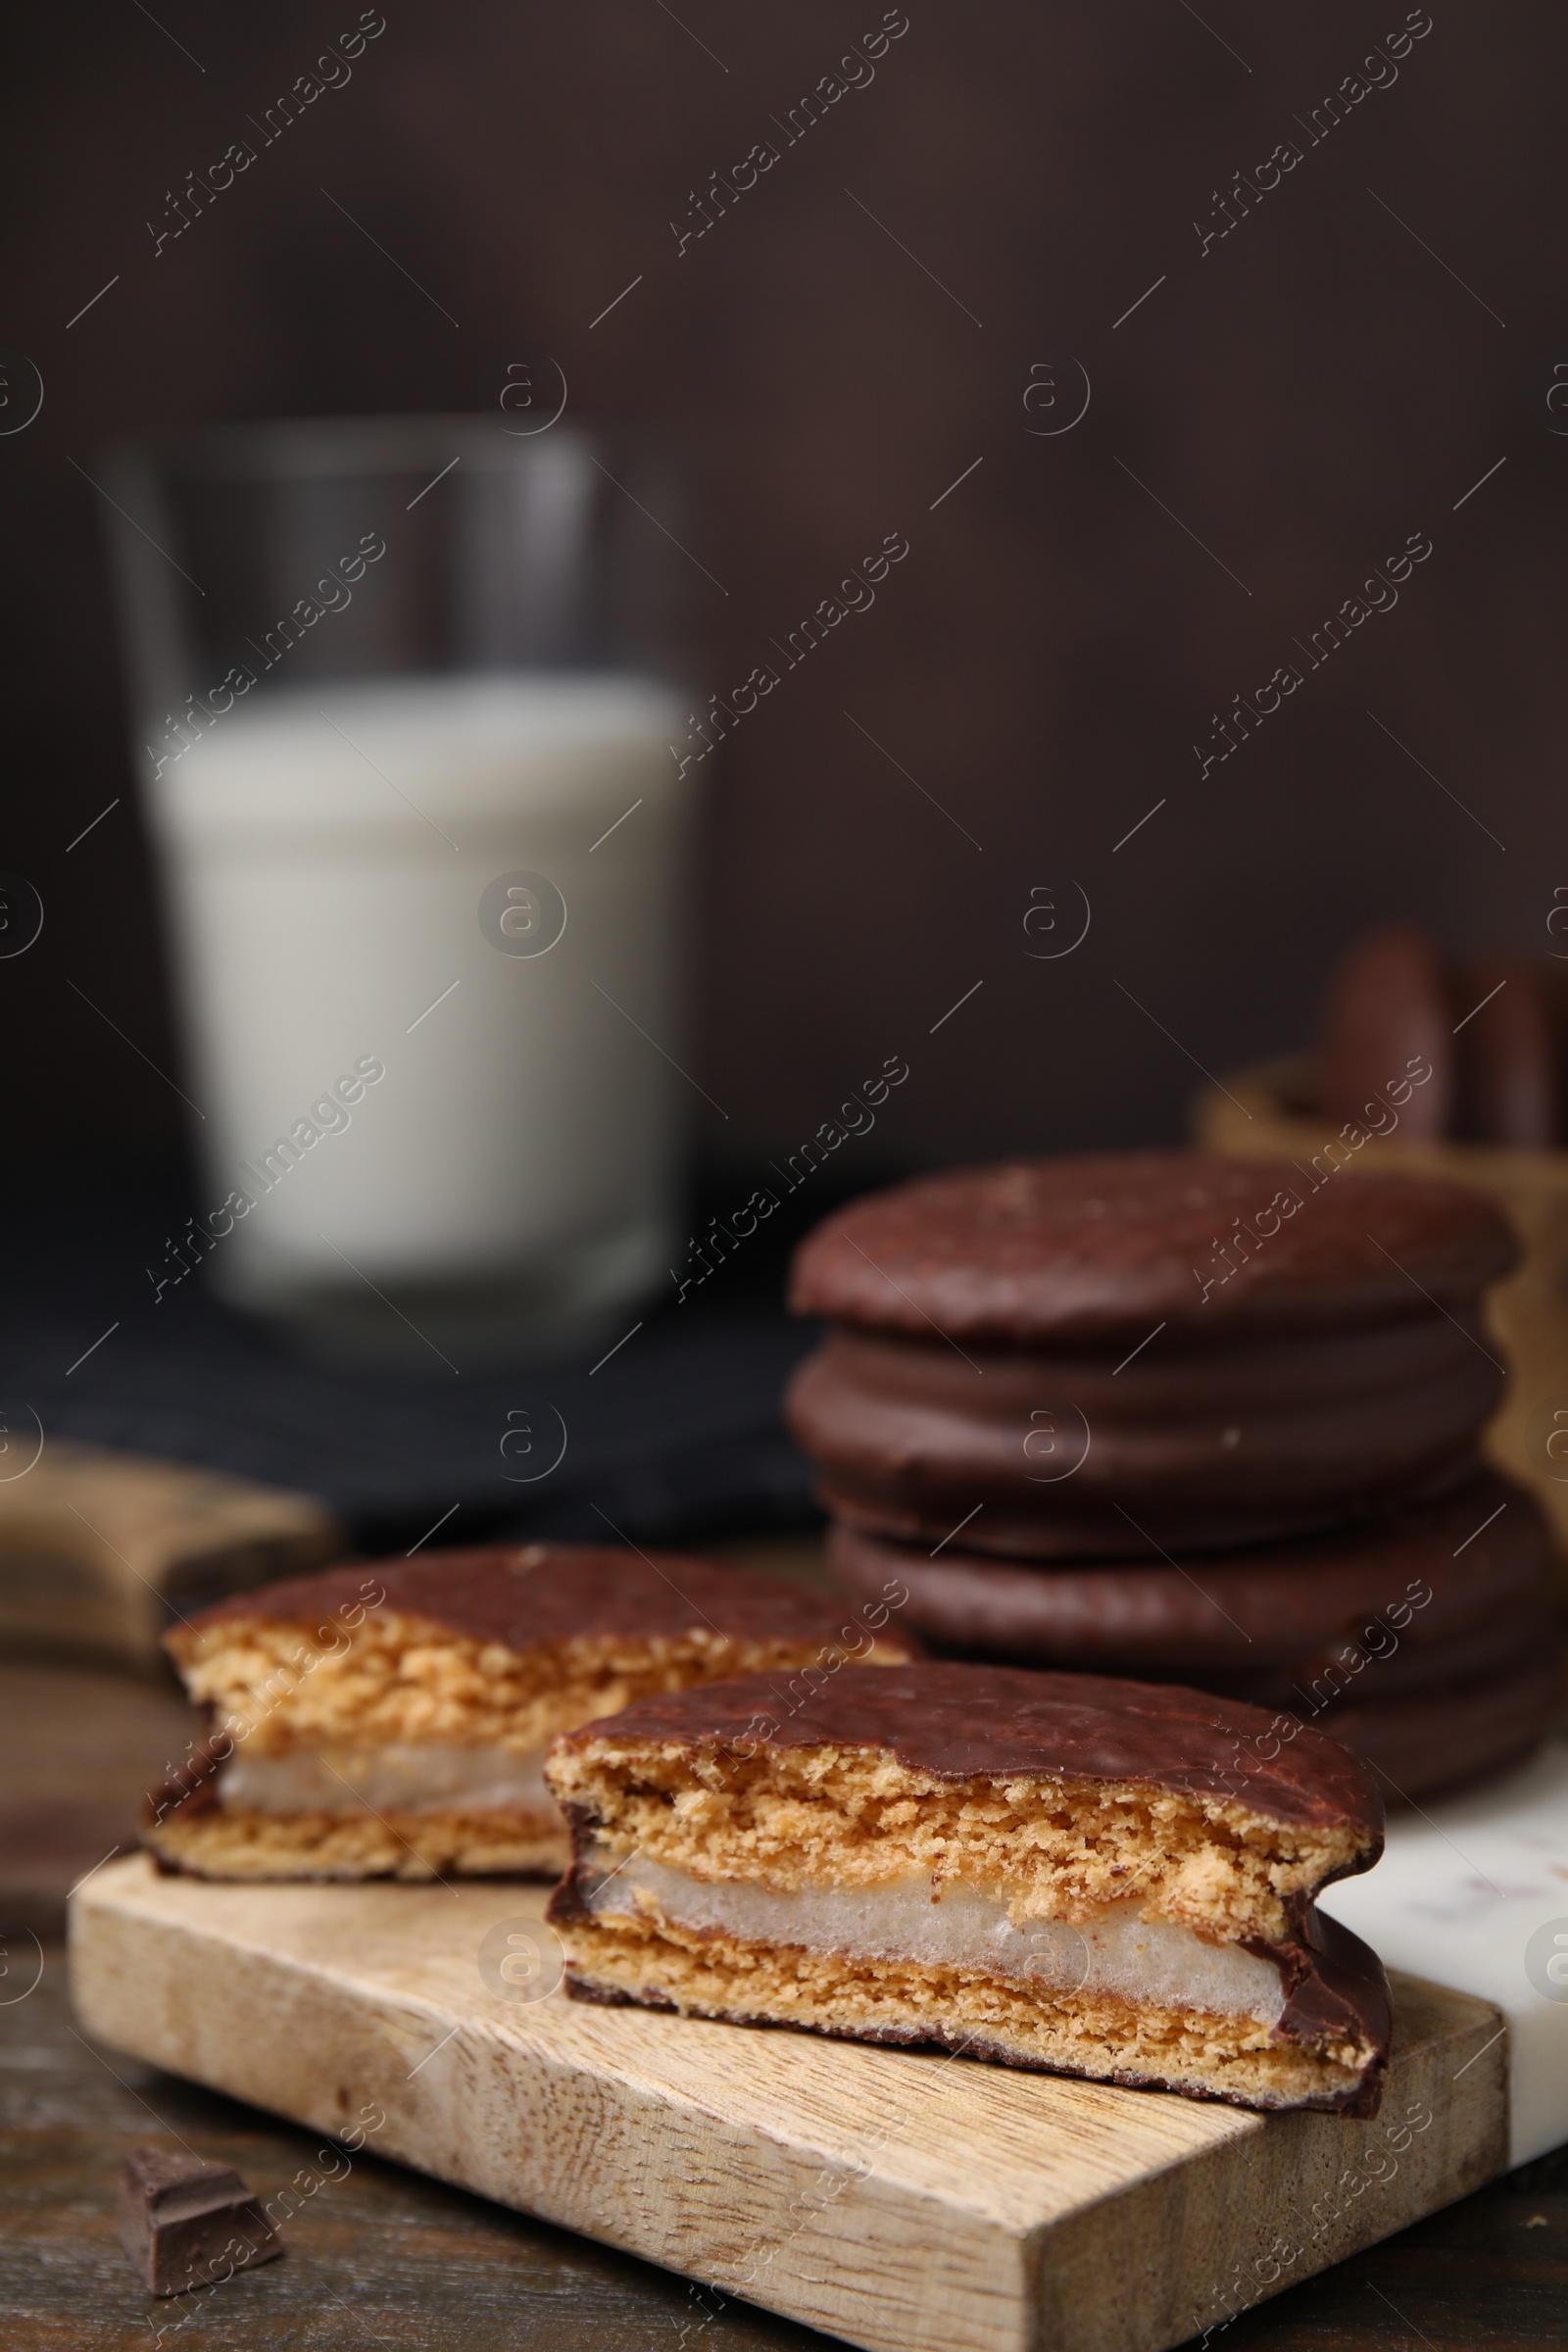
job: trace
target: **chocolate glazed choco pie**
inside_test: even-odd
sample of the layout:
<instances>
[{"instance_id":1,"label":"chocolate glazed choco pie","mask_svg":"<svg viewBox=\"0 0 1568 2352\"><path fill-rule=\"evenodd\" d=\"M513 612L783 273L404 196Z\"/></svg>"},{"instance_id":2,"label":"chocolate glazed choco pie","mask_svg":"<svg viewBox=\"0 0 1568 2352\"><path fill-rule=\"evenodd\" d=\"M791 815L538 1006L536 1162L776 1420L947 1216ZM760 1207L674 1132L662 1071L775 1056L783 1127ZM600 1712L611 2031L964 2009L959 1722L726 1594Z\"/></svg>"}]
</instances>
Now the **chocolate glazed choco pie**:
<instances>
[{"instance_id":1,"label":"chocolate glazed choco pie","mask_svg":"<svg viewBox=\"0 0 1568 2352\"><path fill-rule=\"evenodd\" d=\"M900 1620L947 1654L1192 1684L1290 1714L1349 1745L1375 1767L1390 1798L1419 1799L1504 1769L1536 1746L1563 1694L1558 1637L1543 1605L1550 1537L1531 1496L1486 1472L1443 1501L1341 1532L1256 1549L1072 1565L1009 1563L946 1547L937 1556L841 1525L830 1536L830 1562L850 1594L905 1589Z\"/></svg>"},{"instance_id":2,"label":"chocolate glazed choco pie","mask_svg":"<svg viewBox=\"0 0 1568 2352\"><path fill-rule=\"evenodd\" d=\"M1479 1432L1499 1395L1503 1371L1479 1321L1482 1289L1513 1266L1517 1248L1501 1213L1478 1197L1437 1181L1173 1152L1011 1163L929 1178L855 1202L819 1227L795 1257L790 1304L830 1323L824 1345L797 1371L786 1400L790 1428L817 1464L822 1499L843 1523L927 1548L962 1529L967 1550L1025 1559L1139 1557L1150 1548L1221 1548L1322 1530L1406 1499L1440 1494L1475 1472Z\"/></svg>"},{"instance_id":3,"label":"chocolate glazed choco pie","mask_svg":"<svg viewBox=\"0 0 1568 2352\"><path fill-rule=\"evenodd\" d=\"M976 2058L1270 2108L1311 2107L1373 2115L1391 2039L1390 1987L1375 1955L1314 1907L1321 1886L1371 1866L1382 1848L1382 1805L1369 1774L1339 1745L1306 1729L1283 1746L1263 1712L1174 1688L936 1662L838 1678L783 1711L776 1678L758 1676L643 1702L556 1742L547 1770L573 1832L573 1865L550 1904L573 1996L875 2041L945 2046Z\"/></svg>"}]
</instances>

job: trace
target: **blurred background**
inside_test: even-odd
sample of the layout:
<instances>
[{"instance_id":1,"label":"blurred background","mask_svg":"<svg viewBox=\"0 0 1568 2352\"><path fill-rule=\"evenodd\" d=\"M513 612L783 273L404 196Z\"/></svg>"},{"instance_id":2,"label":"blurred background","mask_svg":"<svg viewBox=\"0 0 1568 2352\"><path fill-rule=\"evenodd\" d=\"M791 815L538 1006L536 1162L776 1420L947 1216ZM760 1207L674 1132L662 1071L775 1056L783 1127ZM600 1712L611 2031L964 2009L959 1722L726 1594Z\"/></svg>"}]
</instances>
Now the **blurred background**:
<instances>
[{"instance_id":1,"label":"blurred background","mask_svg":"<svg viewBox=\"0 0 1568 2352\"><path fill-rule=\"evenodd\" d=\"M8 798L4 861L42 892L49 917L37 949L5 972L13 1158L178 1151L184 1111L130 1047L179 1075L109 602L97 457L112 439L272 416L496 410L513 363L559 364L576 423L664 426L688 453L697 682L725 697L891 531L910 545L869 608L838 624L710 762L694 1075L706 1164L747 1171L810 1134L860 1072L901 1052L912 1071L874 1141L887 1165L1176 1136L1196 1077L1298 1041L1342 943L1381 913L1426 916L1454 947L1544 946L1556 853L1554 648L1568 464L1538 381L1567 350L1554 106L1568 28L1544 6L1444 18L1313 145L1313 114L1407 14L1328 3L1303 15L1135 0L1116 10L922 11L790 145L789 114L883 18L878 8L617 5L398 14L270 145L254 126L358 15L283 4L261 20L171 5L28 18L13 36L7 336L43 373L42 414L0 446ZM1435 552L1238 755L1202 774L1194 748L1415 531ZM1031 888L1077 881L1094 906L1084 947L1057 962L1025 954ZM176 236L175 198L239 139L258 159ZM1270 193L1225 199L1286 140L1302 154ZM749 191L701 200L762 141L780 156ZM1054 367L1056 409L1025 396ZM65 983L115 1011L119 1039Z\"/></svg>"},{"instance_id":2,"label":"blurred background","mask_svg":"<svg viewBox=\"0 0 1568 2352\"><path fill-rule=\"evenodd\" d=\"M519 1529L684 1540L808 1521L809 1479L776 1423L779 1383L809 1339L778 1312L787 1245L839 1196L908 1170L1004 1152L1178 1141L1195 1087L1306 1039L1333 960L1373 920L1417 918L1453 954L1544 954L1561 863L1557 662L1568 469L1559 102L1568 25L1528 3L1464 18L1326 2L1308 14L1133 0L1118 8L756 9L718 0L425 12L87 5L14 27L7 134L7 405L0 413L5 868L42 901L42 933L0 966L8 1062L6 1445L39 1435L142 1452L318 1495L364 1549ZM892 1059L908 1073L857 1135L686 1302L628 1309L626 1342L521 1372L414 1355L350 1372L293 1359L193 1281L154 1288L201 1196L190 1158L188 1067L109 576L113 446L273 419L518 414L519 383L569 431L653 437L680 486L622 517L682 579L686 702L733 712L702 770L688 1023L675 1087L690 1122L689 1233L701 1238ZM520 1444L555 1415L569 1442L549 1473ZM735 722L734 696L760 664L778 682ZM871 596L843 585L897 546Z\"/></svg>"},{"instance_id":3,"label":"blurred background","mask_svg":"<svg viewBox=\"0 0 1568 2352\"><path fill-rule=\"evenodd\" d=\"M6 868L41 896L41 936L0 965L12 1111L0 1149L12 1241L0 1401L14 1424L321 1493L359 1541L411 1543L448 1509L457 1540L499 1527L675 1534L809 1515L808 1470L778 1429L778 1385L808 1338L777 1312L789 1242L845 1193L954 1158L1179 1140L1194 1087L1307 1038L1333 958L1374 918L1422 918L1451 953L1544 953L1558 869L1557 601L1568 481L1555 102L1568 29L1542 6L1459 19L1334 5L1296 15L1133 0L1119 10L850 10L600 0L587 10L216 14L176 0L19 24L7 130L7 428L0 430ZM662 1076L686 1120L691 1180L678 1213L701 1241L891 1059L908 1068L869 1121L677 1306L684 1252L610 1364L582 1349L538 1388L414 1342L352 1374L298 1363L175 1266L190 1215L214 1207L192 1166L189 1069L108 561L108 533L147 527L118 490L115 448L284 418L468 416L501 429L545 420L564 389L559 432L661 446L675 483L620 510L623 534L675 575L698 802L687 1023ZM572 1428L564 1469L529 1488L502 1445L529 1405ZM736 720L736 691L763 664L779 681Z\"/></svg>"},{"instance_id":4,"label":"blurred background","mask_svg":"<svg viewBox=\"0 0 1568 2352\"><path fill-rule=\"evenodd\" d=\"M42 935L0 966L12 1115L2 1145L12 1239L6 1410L57 1432L322 1493L364 1541L409 1541L460 1495L459 1540L502 1523L592 1532L596 1509L649 1535L809 1511L805 1468L777 1430L778 1382L808 1339L777 1315L787 1245L841 1194L952 1159L1181 1139L1192 1088L1307 1038L1334 958L1373 918L1416 917L1452 953L1544 953L1558 874L1557 602L1568 481L1555 100L1568 35L1555 12L1520 4L1477 22L1328 4L1306 17L1137 0L1118 10L789 10L614 0L582 10L213 14L173 1L19 24L7 135L7 430L0 434L6 868L41 894ZM682 1305L656 1306L612 1365L573 1356L542 1396L573 1429L568 1468L536 1492L502 1485L516 1382L430 1354L347 1375L290 1359L193 1281L154 1289L202 1195L190 1161L189 1074L108 564L116 446L298 416L547 417L563 387L562 433L652 437L678 485L622 514L681 584L685 704L732 715L701 771L688 1017L674 1088L690 1125L689 1231L700 1238L893 1057L910 1072L856 1135ZM779 680L737 723L732 704L758 664ZM898 545L872 592L844 584Z\"/></svg>"}]
</instances>

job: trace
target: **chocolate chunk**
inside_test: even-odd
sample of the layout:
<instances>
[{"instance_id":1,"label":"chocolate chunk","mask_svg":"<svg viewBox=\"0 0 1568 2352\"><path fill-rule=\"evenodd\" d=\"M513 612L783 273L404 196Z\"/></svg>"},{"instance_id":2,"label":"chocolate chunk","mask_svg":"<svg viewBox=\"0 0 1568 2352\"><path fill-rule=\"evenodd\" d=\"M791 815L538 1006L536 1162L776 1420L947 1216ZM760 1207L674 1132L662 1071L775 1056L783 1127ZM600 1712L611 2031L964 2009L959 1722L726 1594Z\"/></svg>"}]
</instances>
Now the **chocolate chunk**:
<instances>
[{"instance_id":1,"label":"chocolate chunk","mask_svg":"<svg viewBox=\"0 0 1568 2352\"><path fill-rule=\"evenodd\" d=\"M178 2151L148 2144L131 2150L121 2171L117 2220L120 2240L154 2295L165 2296L226 2279L234 2272L282 2255L282 2239L236 2170Z\"/></svg>"}]
</instances>

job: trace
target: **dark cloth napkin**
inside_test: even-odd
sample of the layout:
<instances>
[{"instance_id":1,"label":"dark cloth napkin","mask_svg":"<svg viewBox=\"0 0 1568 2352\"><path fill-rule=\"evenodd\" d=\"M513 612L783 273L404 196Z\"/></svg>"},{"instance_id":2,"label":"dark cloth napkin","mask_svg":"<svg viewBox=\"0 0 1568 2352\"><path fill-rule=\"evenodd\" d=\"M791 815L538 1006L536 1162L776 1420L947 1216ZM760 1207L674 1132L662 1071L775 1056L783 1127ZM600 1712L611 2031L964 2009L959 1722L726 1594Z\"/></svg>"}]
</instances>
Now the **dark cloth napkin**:
<instances>
[{"instance_id":1,"label":"dark cloth napkin","mask_svg":"<svg viewBox=\"0 0 1568 2352\"><path fill-rule=\"evenodd\" d=\"M780 1232L683 1302L651 1305L638 1331L603 1362L604 1347L572 1358L509 1366L409 1361L346 1368L303 1358L207 1294L197 1273L156 1300L148 1266L167 1273L166 1240L184 1224L178 1170L98 1166L13 1174L4 1185L4 1303L0 1319L0 1410L14 1450L40 1422L45 1435L172 1458L312 1493L327 1501L367 1552L523 1536L678 1543L708 1535L807 1525L814 1518L808 1466L783 1432L778 1403L787 1373L815 1338L811 1327L787 1319L780 1304L786 1233Z\"/></svg>"}]
</instances>

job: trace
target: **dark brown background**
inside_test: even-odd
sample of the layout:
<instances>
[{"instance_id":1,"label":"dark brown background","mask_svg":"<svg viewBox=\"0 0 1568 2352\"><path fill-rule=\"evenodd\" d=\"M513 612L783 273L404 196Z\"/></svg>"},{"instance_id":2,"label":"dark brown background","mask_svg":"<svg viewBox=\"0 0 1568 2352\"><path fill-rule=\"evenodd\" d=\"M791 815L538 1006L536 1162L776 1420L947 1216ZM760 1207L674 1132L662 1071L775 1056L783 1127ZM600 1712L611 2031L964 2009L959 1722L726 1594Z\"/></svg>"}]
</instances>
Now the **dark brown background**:
<instances>
[{"instance_id":1,"label":"dark brown background","mask_svg":"<svg viewBox=\"0 0 1568 2352\"><path fill-rule=\"evenodd\" d=\"M180 1102L64 985L73 977L155 1061L177 1074L148 865L134 811L94 494L77 473L114 435L239 416L492 406L508 360L556 354L580 420L647 417L687 433L700 459L688 541L729 595L696 577L707 684L726 689L891 529L912 543L870 613L848 620L743 728L712 788L698 1074L730 1119L710 1118L709 1147L735 1161L790 1148L890 1052L914 1069L881 1141L908 1161L1176 1134L1194 1063L1220 1070L1299 1037L1337 947L1385 909L1425 915L1456 946L1539 949L1559 874L1560 677L1568 443L1549 432L1532 372L1567 351L1561 118L1568 23L1546 6L1445 7L1388 89L1373 93L1205 260L1193 225L1239 166L1251 171L1406 13L1336 4L1269 12L1177 0L908 7L909 31L710 234L678 257L668 223L881 17L881 8L643 0L413 9L400 0L356 68L156 261L145 224L358 16L355 5L222 11L168 0L150 17L118 4L23 13L10 33L8 343L43 370L43 414L1 447L7 804L0 865L32 878L49 910L39 947L1 971L15 1152L175 1139ZM1436 543L1392 614L1371 620L1241 754L1200 783L1192 741L1416 529ZM1090 894L1092 932L1064 961L1030 960L1021 924L1032 885L1076 878ZM1022 403L1031 364L1084 365L1094 399L1074 431L1035 438ZM323 184L461 323L458 329L325 201ZM844 718L848 709L982 846L980 852ZM67 858L64 846L118 793L122 805ZM64 322L117 270L121 281L69 332ZM978 979L985 987L932 1037L932 1023Z\"/></svg>"}]
</instances>

